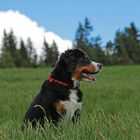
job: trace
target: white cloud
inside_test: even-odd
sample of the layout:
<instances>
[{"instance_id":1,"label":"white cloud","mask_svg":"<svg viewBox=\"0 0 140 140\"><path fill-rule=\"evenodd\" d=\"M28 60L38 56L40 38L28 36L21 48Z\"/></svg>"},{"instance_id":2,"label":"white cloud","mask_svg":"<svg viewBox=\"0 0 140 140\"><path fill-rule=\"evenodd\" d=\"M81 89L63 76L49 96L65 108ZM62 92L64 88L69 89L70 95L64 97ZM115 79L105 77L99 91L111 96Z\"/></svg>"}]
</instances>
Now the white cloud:
<instances>
[{"instance_id":1,"label":"white cloud","mask_svg":"<svg viewBox=\"0 0 140 140\"><path fill-rule=\"evenodd\" d=\"M18 41L22 38L25 41L27 41L27 38L30 37L38 54L41 54L42 51L44 36L49 45L51 45L53 41L54 40L58 46L59 51L62 52L68 49L68 48L72 48L72 42L69 40L67 40L63 39L54 33L52 32L46 32L44 28L39 26L38 26L37 22L36 22L32 20L26 16L22 14L18 11L8 10L10 11L2 12L0 10L0 45L1 47L1 43L3 35L3 31L5 28L8 32L12 29L14 32L16 36Z\"/></svg>"}]
</instances>

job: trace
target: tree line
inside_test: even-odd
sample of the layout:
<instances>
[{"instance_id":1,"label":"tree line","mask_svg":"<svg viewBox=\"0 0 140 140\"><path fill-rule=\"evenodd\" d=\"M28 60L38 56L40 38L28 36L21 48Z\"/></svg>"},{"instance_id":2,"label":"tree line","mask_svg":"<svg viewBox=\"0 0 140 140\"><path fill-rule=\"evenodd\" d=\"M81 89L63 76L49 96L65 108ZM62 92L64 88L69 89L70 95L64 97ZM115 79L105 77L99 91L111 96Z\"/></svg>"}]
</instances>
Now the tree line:
<instances>
[{"instance_id":1,"label":"tree line","mask_svg":"<svg viewBox=\"0 0 140 140\"><path fill-rule=\"evenodd\" d=\"M134 23L131 23L129 27L125 27L122 31L120 30L117 31L115 35L115 39L113 41L109 41L104 45L106 46L102 46L101 42L102 40L100 36L96 36L94 37L92 36L93 28L88 18L85 18L84 22L82 25L80 22L78 28L76 32L75 42L75 46L76 48L80 48L86 52L91 58L94 58L94 60L101 62L105 65L121 65L136 64L140 64L140 35L138 30Z\"/></svg>"},{"instance_id":2,"label":"tree line","mask_svg":"<svg viewBox=\"0 0 140 140\"><path fill-rule=\"evenodd\" d=\"M5 68L16 67L20 68L21 67L26 67L24 68L31 67L38 67L49 66L53 66L55 63L59 55L57 44L54 41L50 47L48 43L47 43L45 39L44 38L43 47L43 53L42 57L38 58L40 56L38 56L34 47L33 43L29 37L26 42L21 39L18 43L16 37L14 34L13 30L7 33L5 29L3 32L2 44L0 52L0 68ZM19 42L19 46L18 44Z\"/></svg>"},{"instance_id":3,"label":"tree line","mask_svg":"<svg viewBox=\"0 0 140 140\"><path fill-rule=\"evenodd\" d=\"M105 65L121 65L136 64L140 64L140 35L138 30L134 23L131 23L129 27L125 27L122 31L118 30L115 35L115 37L113 41L109 41L104 45L106 46L102 46L102 38L99 36L93 36L93 27L89 19L87 18L86 17L83 23L79 23L78 27L76 31L74 42L74 48L78 48L83 50L84 51L92 58L96 61L98 61L104 64ZM32 41L29 37L26 42L21 39L18 43L16 37L12 29L10 32L6 32L4 29L3 34L2 43L0 53L0 67L2 68L15 67L37 67L50 66L54 66L57 59L60 54L59 55L58 47L55 41L53 41L52 46L48 44L45 39L43 43L42 44L43 48L42 57L38 58L39 57L37 54Z\"/></svg>"}]
</instances>

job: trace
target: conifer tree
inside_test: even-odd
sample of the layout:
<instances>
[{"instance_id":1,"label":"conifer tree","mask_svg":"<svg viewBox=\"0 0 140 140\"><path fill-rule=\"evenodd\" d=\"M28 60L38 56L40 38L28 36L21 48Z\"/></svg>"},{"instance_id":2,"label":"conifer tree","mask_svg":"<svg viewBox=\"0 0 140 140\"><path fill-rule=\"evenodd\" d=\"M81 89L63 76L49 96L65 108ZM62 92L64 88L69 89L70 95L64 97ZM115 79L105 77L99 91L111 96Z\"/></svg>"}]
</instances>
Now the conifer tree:
<instances>
[{"instance_id":1,"label":"conifer tree","mask_svg":"<svg viewBox=\"0 0 140 140\"><path fill-rule=\"evenodd\" d=\"M2 46L1 58L0 63L1 67L14 67L15 65L17 51L16 46L16 36L15 38L13 31L11 30L8 34L5 29L3 33Z\"/></svg>"},{"instance_id":2,"label":"conifer tree","mask_svg":"<svg viewBox=\"0 0 140 140\"><path fill-rule=\"evenodd\" d=\"M131 23L130 27L126 27L123 31L117 31L115 38L115 53L118 65L119 64L136 64L140 63L140 45L139 34L137 29L134 24L135 23Z\"/></svg>"},{"instance_id":3,"label":"conifer tree","mask_svg":"<svg viewBox=\"0 0 140 140\"><path fill-rule=\"evenodd\" d=\"M75 48L79 48L86 52L91 58L91 59L93 58L97 61L103 62L105 57L103 50L100 48L101 40L100 36L93 37L92 34L93 28L88 18L85 18L84 23L84 24L79 23L79 24L78 28L76 32L75 43Z\"/></svg>"},{"instance_id":4,"label":"conifer tree","mask_svg":"<svg viewBox=\"0 0 140 140\"><path fill-rule=\"evenodd\" d=\"M28 57L28 53L27 48L23 40L21 38L20 43L20 47L18 51L18 55L17 60L18 58L17 62L18 60L19 67L30 67L30 61Z\"/></svg>"},{"instance_id":5,"label":"conifer tree","mask_svg":"<svg viewBox=\"0 0 140 140\"><path fill-rule=\"evenodd\" d=\"M27 42L27 46L28 58L30 67L37 67L37 56L36 51L30 38L28 38Z\"/></svg>"},{"instance_id":6,"label":"conifer tree","mask_svg":"<svg viewBox=\"0 0 140 140\"><path fill-rule=\"evenodd\" d=\"M59 54L57 44L53 41L52 45L48 46L50 45L44 40L44 61L46 65L50 66L54 66L56 61L57 61Z\"/></svg>"}]
</instances>

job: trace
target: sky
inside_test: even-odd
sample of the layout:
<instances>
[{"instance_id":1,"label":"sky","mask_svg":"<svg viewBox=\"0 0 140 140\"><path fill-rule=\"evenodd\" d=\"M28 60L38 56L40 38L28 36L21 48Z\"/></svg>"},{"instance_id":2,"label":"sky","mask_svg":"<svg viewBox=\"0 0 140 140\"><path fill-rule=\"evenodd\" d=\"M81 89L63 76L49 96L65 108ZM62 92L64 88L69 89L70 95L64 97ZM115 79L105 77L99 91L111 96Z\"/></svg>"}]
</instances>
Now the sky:
<instances>
[{"instance_id":1,"label":"sky","mask_svg":"<svg viewBox=\"0 0 140 140\"><path fill-rule=\"evenodd\" d=\"M70 41L74 41L76 29L77 29L79 22L83 22L86 16L87 17L88 17L94 29L93 33L93 37L94 36L100 35L102 39L102 43L104 44L108 41L114 39L115 33L118 29L123 30L125 26L129 26L131 22L134 22L138 28L139 30L140 28L140 1L138 0L32 0L28 1L26 0L22 1L16 0L1 0L0 5L0 12L6 13L6 12L10 10L14 13L18 11L20 13L19 14L23 15L29 19L33 22L35 22L39 28L43 28L43 32L47 33L48 32L55 35L61 39L62 40ZM18 18L15 19L15 25L16 23L16 19L18 22ZM2 21L1 17L0 21ZM10 25L10 21L8 21L9 23Z\"/></svg>"}]
</instances>

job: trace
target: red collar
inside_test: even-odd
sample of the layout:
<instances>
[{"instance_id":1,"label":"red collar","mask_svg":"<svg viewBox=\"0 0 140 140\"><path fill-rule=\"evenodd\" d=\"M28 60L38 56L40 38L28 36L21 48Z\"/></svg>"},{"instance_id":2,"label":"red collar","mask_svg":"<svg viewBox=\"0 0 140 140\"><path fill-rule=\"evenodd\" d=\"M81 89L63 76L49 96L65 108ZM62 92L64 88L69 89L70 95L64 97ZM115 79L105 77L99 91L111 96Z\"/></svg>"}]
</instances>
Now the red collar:
<instances>
[{"instance_id":1,"label":"red collar","mask_svg":"<svg viewBox=\"0 0 140 140\"><path fill-rule=\"evenodd\" d=\"M50 82L56 83L65 87L66 88L70 88L71 86L69 84L59 81L55 79L50 76L49 76L47 80Z\"/></svg>"}]
</instances>

